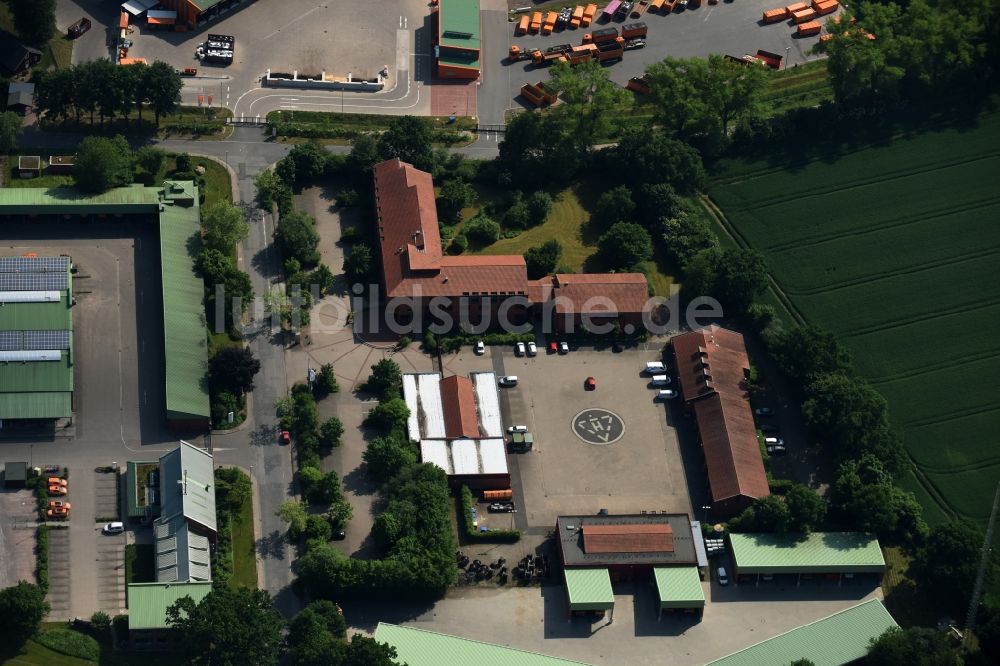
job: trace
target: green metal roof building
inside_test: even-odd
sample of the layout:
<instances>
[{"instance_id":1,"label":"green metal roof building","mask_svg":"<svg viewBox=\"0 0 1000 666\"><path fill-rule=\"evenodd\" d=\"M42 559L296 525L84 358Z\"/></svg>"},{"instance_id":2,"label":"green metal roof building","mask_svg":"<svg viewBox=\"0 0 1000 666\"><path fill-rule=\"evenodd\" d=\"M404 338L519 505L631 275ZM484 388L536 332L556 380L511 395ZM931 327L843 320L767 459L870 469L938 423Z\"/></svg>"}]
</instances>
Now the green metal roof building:
<instances>
[{"instance_id":1,"label":"green metal roof building","mask_svg":"<svg viewBox=\"0 0 1000 666\"><path fill-rule=\"evenodd\" d=\"M655 586L660 603L660 612L669 609L703 609L705 605L705 594L697 567L657 567L653 569Z\"/></svg>"},{"instance_id":2,"label":"green metal roof building","mask_svg":"<svg viewBox=\"0 0 1000 666\"><path fill-rule=\"evenodd\" d=\"M608 611L613 612L615 604L609 571L604 568L577 568L575 569L565 569L564 573L570 614L581 612L591 612Z\"/></svg>"},{"instance_id":3,"label":"green metal roof building","mask_svg":"<svg viewBox=\"0 0 1000 666\"><path fill-rule=\"evenodd\" d=\"M843 666L865 657L871 640L897 625L880 600L874 599L797 628L712 662L708 666L751 666L788 664L798 659L807 658L817 666Z\"/></svg>"},{"instance_id":4,"label":"green metal roof building","mask_svg":"<svg viewBox=\"0 0 1000 666\"><path fill-rule=\"evenodd\" d=\"M202 280L195 270L196 255L190 249L190 240L200 237L200 213L197 187L191 182L167 181L160 187L133 186L117 188L101 194L89 195L71 189L9 188L0 189L0 217L23 216L30 220L39 216L64 215L145 215L157 220L160 234L160 264L165 345L166 397L165 405L168 424L179 429L207 428L210 414L206 374L208 350L205 329ZM14 397L2 397L9 392L4 390L0 394L0 418L40 418L33 414L59 412L71 415L71 393L60 396L47 395L45 403ZM37 328L54 330L62 327L62 320L53 307L51 312L41 313L37 303L18 303L19 308L0 308L0 331L29 324ZM68 313L71 300L71 289L66 293L65 309ZM67 353L67 363L72 360L71 349ZM21 416L3 416L4 412Z\"/></svg>"},{"instance_id":5,"label":"green metal roof building","mask_svg":"<svg viewBox=\"0 0 1000 666\"><path fill-rule=\"evenodd\" d=\"M438 21L438 40L437 47L438 75L445 78L478 78L480 71L481 39L480 14L480 0L440 0L437 13Z\"/></svg>"},{"instance_id":6,"label":"green metal roof building","mask_svg":"<svg viewBox=\"0 0 1000 666\"><path fill-rule=\"evenodd\" d=\"M40 419L49 420L72 417L74 376L71 261L67 256L43 257L29 256L0 256L0 420Z\"/></svg>"},{"instance_id":7,"label":"green metal roof building","mask_svg":"<svg viewBox=\"0 0 1000 666\"><path fill-rule=\"evenodd\" d=\"M376 641L389 644L397 650L397 662L415 666L588 666L580 662L568 660L503 646L407 627L380 622L376 629L374 637Z\"/></svg>"},{"instance_id":8,"label":"green metal roof building","mask_svg":"<svg viewBox=\"0 0 1000 666\"><path fill-rule=\"evenodd\" d=\"M797 534L740 534L730 533L729 538L736 576L757 575L790 574L804 575L809 574L882 574L885 570L885 562L877 538L871 534L851 532L815 532L807 535Z\"/></svg>"},{"instance_id":9,"label":"green metal roof building","mask_svg":"<svg viewBox=\"0 0 1000 666\"><path fill-rule=\"evenodd\" d=\"M213 585L209 582L176 583L135 583L127 585L127 602L130 631L168 628L166 617L167 608L181 598L188 596L198 604L211 590Z\"/></svg>"}]
</instances>

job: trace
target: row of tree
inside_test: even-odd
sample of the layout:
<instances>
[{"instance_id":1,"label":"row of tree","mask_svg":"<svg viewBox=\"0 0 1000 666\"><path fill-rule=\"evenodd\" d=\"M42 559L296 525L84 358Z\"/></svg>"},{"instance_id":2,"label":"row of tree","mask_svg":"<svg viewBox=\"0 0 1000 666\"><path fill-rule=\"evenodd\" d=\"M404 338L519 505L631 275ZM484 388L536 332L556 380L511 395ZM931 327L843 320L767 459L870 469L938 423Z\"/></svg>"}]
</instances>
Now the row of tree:
<instances>
[{"instance_id":1,"label":"row of tree","mask_svg":"<svg viewBox=\"0 0 1000 666\"><path fill-rule=\"evenodd\" d=\"M88 115L92 124L96 112L101 122L119 115L127 120L131 111L136 111L141 122L143 106L150 105L158 127L161 116L177 110L181 100L182 79L172 66L159 60L149 65L141 63L121 67L106 59L99 59L66 68L37 73L35 80L35 103L37 110L52 119L58 118L65 121L73 116L78 124L84 115Z\"/></svg>"}]
</instances>

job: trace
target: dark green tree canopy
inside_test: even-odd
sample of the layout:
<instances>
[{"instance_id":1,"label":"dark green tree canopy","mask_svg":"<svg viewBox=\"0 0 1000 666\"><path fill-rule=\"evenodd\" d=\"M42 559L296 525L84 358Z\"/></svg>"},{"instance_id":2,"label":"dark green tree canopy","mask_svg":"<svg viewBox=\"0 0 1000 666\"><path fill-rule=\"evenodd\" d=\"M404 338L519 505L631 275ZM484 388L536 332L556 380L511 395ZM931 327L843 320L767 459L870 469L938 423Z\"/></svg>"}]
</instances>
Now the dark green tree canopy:
<instances>
[{"instance_id":1,"label":"dark green tree canopy","mask_svg":"<svg viewBox=\"0 0 1000 666\"><path fill-rule=\"evenodd\" d=\"M433 166L433 134L429 122L423 118L412 116L404 116L393 119L379 141L379 151L383 159L398 158L402 161L409 163L421 170L429 171Z\"/></svg>"},{"instance_id":2,"label":"dark green tree canopy","mask_svg":"<svg viewBox=\"0 0 1000 666\"><path fill-rule=\"evenodd\" d=\"M400 396L402 392L402 373L399 365L390 359L382 359L372 366L372 372L365 384L365 390L375 394L380 400L384 400Z\"/></svg>"},{"instance_id":3,"label":"dark green tree canopy","mask_svg":"<svg viewBox=\"0 0 1000 666\"><path fill-rule=\"evenodd\" d=\"M889 629L871 644L865 663L871 666L960 666L963 662L956 648L951 645L945 633L939 630L923 627L912 627L905 629L895 627Z\"/></svg>"},{"instance_id":4,"label":"dark green tree canopy","mask_svg":"<svg viewBox=\"0 0 1000 666\"><path fill-rule=\"evenodd\" d=\"M525 252L524 256L527 267L528 278L533 280L538 279L555 272L562 255L562 247L558 240L550 239L541 245L530 248Z\"/></svg>"},{"instance_id":5,"label":"dark green tree canopy","mask_svg":"<svg viewBox=\"0 0 1000 666\"><path fill-rule=\"evenodd\" d=\"M344 261L344 270L347 281L351 284L362 284L372 276L373 270L373 257L371 249L365 244L360 243L353 246Z\"/></svg>"},{"instance_id":6,"label":"dark green tree canopy","mask_svg":"<svg viewBox=\"0 0 1000 666\"><path fill-rule=\"evenodd\" d=\"M598 244L601 252L609 266L616 269L630 269L640 262L650 259L653 253L652 239L647 231L638 224L627 222L619 222L612 225L610 229L600 238Z\"/></svg>"},{"instance_id":7,"label":"dark green tree canopy","mask_svg":"<svg viewBox=\"0 0 1000 666\"><path fill-rule=\"evenodd\" d=\"M132 180L132 155L128 144L123 136L118 135L111 139L89 136L84 138L77 151L74 172L77 188L89 193L100 193L115 187L129 184Z\"/></svg>"},{"instance_id":8,"label":"dark green tree canopy","mask_svg":"<svg viewBox=\"0 0 1000 666\"><path fill-rule=\"evenodd\" d=\"M315 226L315 220L307 214L297 211L292 211L281 216L275 235L276 239L288 255L299 260L302 266L312 266L319 262L320 256L318 249L320 238Z\"/></svg>"},{"instance_id":9,"label":"dark green tree canopy","mask_svg":"<svg viewBox=\"0 0 1000 666\"><path fill-rule=\"evenodd\" d=\"M210 374L215 382L237 395L253 389L253 378L260 370L260 362L253 355L250 349L245 347L227 347L220 350L210 361Z\"/></svg>"},{"instance_id":10,"label":"dark green tree canopy","mask_svg":"<svg viewBox=\"0 0 1000 666\"><path fill-rule=\"evenodd\" d=\"M963 519L935 525L930 531L925 544L911 564L911 577L926 590L941 612L956 617L965 617L980 562L984 536L982 531L973 522ZM997 574L997 557L992 551L987 568L987 589Z\"/></svg>"},{"instance_id":11,"label":"dark green tree canopy","mask_svg":"<svg viewBox=\"0 0 1000 666\"><path fill-rule=\"evenodd\" d=\"M14 25L21 37L30 44L42 48L53 36L56 27L55 18L56 0L10 0L9 5L14 18Z\"/></svg>"},{"instance_id":12,"label":"dark green tree canopy","mask_svg":"<svg viewBox=\"0 0 1000 666\"><path fill-rule=\"evenodd\" d=\"M45 593L39 586L20 580L17 585L0 590L0 618L4 618L0 625L0 637L6 645L19 646L38 632L42 621L51 609L45 599Z\"/></svg>"}]
</instances>

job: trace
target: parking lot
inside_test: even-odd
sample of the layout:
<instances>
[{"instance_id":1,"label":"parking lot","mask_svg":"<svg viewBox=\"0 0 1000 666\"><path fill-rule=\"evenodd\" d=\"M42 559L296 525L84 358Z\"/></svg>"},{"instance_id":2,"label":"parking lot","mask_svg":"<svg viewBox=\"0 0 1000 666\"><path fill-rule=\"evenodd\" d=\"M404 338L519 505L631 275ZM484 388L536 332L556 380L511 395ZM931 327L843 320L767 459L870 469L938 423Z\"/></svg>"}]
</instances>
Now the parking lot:
<instances>
[{"instance_id":1,"label":"parking lot","mask_svg":"<svg viewBox=\"0 0 1000 666\"><path fill-rule=\"evenodd\" d=\"M641 374L646 361L659 360L661 344L651 344L648 350L627 350L621 353L581 348L564 355L546 353L542 348L536 357L515 357L512 348L489 347L486 356L476 357L468 347L446 360L446 373L465 374L473 370L494 370L499 375L518 375L518 386L501 390L501 404L507 403L504 425L525 424L535 437L531 452L508 455L518 512L515 516L517 527L553 527L557 515L592 514L605 507L612 513L637 513L643 510L693 514L685 464L670 404L653 401L656 391L649 386L649 378ZM596 379L596 390L585 390L584 382L589 375ZM509 516L499 518L500 523L509 523Z\"/></svg>"},{"instance_id":2,"label":"parking lot","mask_svg":"<svg viewBox=\"0 0 1000 666\"><path fill-rule=\"evenodd\" d=\"M558 30L547 36L535 35L514 36L516 23L507 23L507 46L514 44L543 50L554 45L569 43L576 45L581 43L584 34L592 30L611 26L619 28L624 24L642 21L649 27L645 48L626 52L623 59L607 65L608 74L613 81L624 86L631 77L641 75L648 65L669 56L680 58L716 54L730 54L738 57L761 49L787 56L787 66L792 67L816 57L808 52L818 41L818 36L799 38L795 35L795 26L785 21L767 25L760 24L763 10L784 5L772 0L757 0L745 3L728 0L715 5L704 3L699 8L677 11L668 15L652 15L648 13L638 19L616 19L607 23L599 19L589 28ZM511 64L504 63L512 97L518 96L521 85L547 80L547 66L537 67L523 61ZM832 14L819 19L824 22L837 14ZM519 96L511 107L523 102Z\"/></svg>"},{"instance_id":3,"label":"parking lot","mask_svg":"<svg viewBox=\"0 0 1000 666\"><path fill-rule=\"evenodd\" d=\"M0 490L0 589L16 585L19 580L34 580L34 572L36 564L34 554L37 507L34 495L30 490Z\"/></svg>"}]
</instances>

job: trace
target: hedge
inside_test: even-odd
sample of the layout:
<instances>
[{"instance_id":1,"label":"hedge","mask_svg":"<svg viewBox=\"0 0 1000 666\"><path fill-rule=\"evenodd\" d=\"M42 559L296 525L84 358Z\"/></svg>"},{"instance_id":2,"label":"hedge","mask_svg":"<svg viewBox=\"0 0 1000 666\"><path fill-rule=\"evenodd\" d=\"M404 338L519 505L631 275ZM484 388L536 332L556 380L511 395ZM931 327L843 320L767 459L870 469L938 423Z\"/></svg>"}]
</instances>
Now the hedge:
<instances>
[{"instance_id":1,"label":"hedge","mask_svg":"<svg viewBox=\"0 0 1000 666\"><path fill-rule=\"evenodd\" d=\"M48 534L49 527L43 524L38 526L36 532L36 577L38 586L47 593L49 585L48 568L48 557L49 553Z\"/></svg>"},{"instance_id":2,"label":"hedge","mask_svg":"<svg viewBox=\"0 0 1000 666\"><path fill-rule=\"evenodd\" d=\"M423 341L424 351L431 352L437 351L439 347L443 353L454 351L465 345L472 345L481 340L486 345L513 345L520 341L526 343L536 340L533 330L525 333L486 333L478 335L460 332L436 338L428 332Z\"/></svg>"},{"instance_id":3,"label":"hedge","mask_svg":"<svg viewBox=\"0 0 1000 666\"><path fill-rule=\"evenodd\" d=\"M497 530L493 529L483 532L476 527L471 519L472 511L475 501L471 492L467 486L463 485L460 491L460 510L466 538L470 541L496 543L514 543L519 541L522 535L520 530Z\"/></svg>"}]
</instances>

